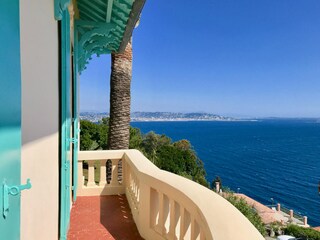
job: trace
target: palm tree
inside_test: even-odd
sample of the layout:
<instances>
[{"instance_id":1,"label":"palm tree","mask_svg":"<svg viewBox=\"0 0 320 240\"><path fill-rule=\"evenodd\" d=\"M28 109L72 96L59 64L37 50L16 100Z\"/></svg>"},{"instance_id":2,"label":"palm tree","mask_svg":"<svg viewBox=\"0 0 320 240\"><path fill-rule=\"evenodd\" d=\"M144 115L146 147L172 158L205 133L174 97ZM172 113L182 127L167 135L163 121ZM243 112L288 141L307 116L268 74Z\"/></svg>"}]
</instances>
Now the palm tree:
<instances>
[{"instance_id":1,"label":"palm tree","mask_svg":"<svg viewBox=\"0 0 320 240\"><path fill-rule=\"evenodd\" d=\"M109 122L108 145L108 149L112 150L117 149L129 149L130 127L130 115L131 93L132 64L132 44L130 40L123 53L113 53L112 56L111 68L110 91L110 118Z\"/></svg>"}]
</instances>

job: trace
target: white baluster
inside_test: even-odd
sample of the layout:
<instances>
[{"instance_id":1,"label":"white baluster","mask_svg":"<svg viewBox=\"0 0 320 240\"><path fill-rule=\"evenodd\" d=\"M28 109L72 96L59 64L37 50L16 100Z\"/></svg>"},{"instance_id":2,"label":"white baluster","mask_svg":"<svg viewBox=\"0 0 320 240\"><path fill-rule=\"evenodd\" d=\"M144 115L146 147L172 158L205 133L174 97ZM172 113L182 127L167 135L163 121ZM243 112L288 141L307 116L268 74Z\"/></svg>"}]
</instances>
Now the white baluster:
<instances>
[{"instance_id":1,"label":"white baluster","mask_svg":"<svg viewBox=\"0 0 320 240\"><path fill-rule=\"evenodd\" d=\"M130 182L130 174L131 170L128 164L125 162L126 163L122 165L124 165L125 172L125 176L124 180L125 178L124 185L125 187L129 187L130 185L129 186Z\"/></svg>"},{"instance_id":2,"label":"white baluster","mask_svg":"<svg viewBox=\"0 0 320 240\"><path fill-rule=\"evenodd\" d=\"M130 187L132 195L133 197L134 195L134 187L135 183L134 180L134 176L132 172L131 176L131 180L130 183L131 181Z\"/></svg>"},{"instance_id":3,"label":"white baluster","mask_svg":"<svg viewBox=\"0 0 320 240\"><path fill-rule=\"evenodd\" d=\"M92 187L96 186L94 179L95 175L94 170L94 161L88 161L88 181L87 185L88 187Z\"/></svg>"},{"instance_id":4,"label":"white baluster","mask_svg":"<svg viewBox=\"0 0 320 240\"><path fill-rule=\"evenodd\" d=\"M100 163L101 163L100 168L100 177L99 186L103 186L102 187L106 185L107 184L106 177L106 164L107 160L101 160Z\"/></svg>"},{"instance_id":5,"label":"white baluster","mask_svg":"<svg viewBox=\"0 0 320 240\"><path fill-rule=\"evenodd\" d=\"M134 189L134 193L135 201L137 202L138 188L137 182L137 178L135 175L134 180L134 184L135 182Z\"/></svg>"},{"instance_id":6,"label":"white baluster","mask_svg":"<svg viewBox=\"0 0 320 240\"><path fill-rule=\"evenodd\" d=\"M138 179L137 181L137 200L138 204L140 200L140 185Z\"/></svg>"},{"instance_id":7,"label":"white baluster","mask_svg":"<svg viewBox=\"0 0 320 240\"><path fill-rule=\"evenodd\" d=\"M205 234L202 228L200 230L200 240L206 240Z\"/></svg>"},{"instance_id":8,"label":"white baluster","mask_svg":"<svg viewBox=\"0 0 320 240\"><path fill-rule=\"evenodd\" d=\"M170 201L167 195L163 194L163 236L166 236L168 234L170 226Z\"/></svg>"},{"instance_id":9,"label":"white baluster","mask_svg":"<svg viewBox=\"0 0 320 240\"><path fill-rule=\"evenodd\" d=\"M180 217L181 215L180 224L180 229L179 240L184 240L185 228L185 211L183 207L184 206L180 206Z\"/></svg>"},{"instance_id":10,"label":"white baluster","mask_svg":"<svg viewBox=\"0 0 320 240\"><path fill-rule=\"evenodd\" d=\"M191 224L191 239L194 240L198 240L200 237L200 233L199 226L197 222L192 215L191 219L192 217Z\"/></svg>"},{"instance_id":11,"label":"white baluster","mask_svg":"<svg viewBox=\"0 0 320 240\"><path fill-rule=\"evenodd\" d=\"M172 199L170 199L170 223L168 237L170 240L173 239L171 240L175 240L177 239L175 231L176 227L176 216L175 205L175 201Z\"/></svg>"},{"instance_id":12,"label":"white baluster","mask_svg":"<svg viewBox=\"0 0 320 240\"><path fill-rule=\"evenodd\" d=\"M191 239L191 214L185 209L183 209L182 214L181 223L181 227L180 231L181 231L180 239L187 240Z\"/></svg>"},{"instance_id":13,"label":"white baluster","mask_svg":"<svg viewBox=\"0 0 320 240\"><path fill-rule=\"evenodd\" d=\"M78 161L78 190L82 189L84 185L83 176L83 161Z\"/></svg>"},{"instance_id":14,"label":"white baluster","mask_svg":"<svg viewBox=\"0 0 320 240\"><path fill-rule=\"evenodd\" d=\"M161 234L162 237L164 232L165 231L164 226L164 197L163 193L159 192L158 191L159 203L159 217L158 222L155 228L156 231Z\"/></svg>"},{"instance_id":15,"label":"white baluster","mask_svg":"<svg viewBox=\"0 0 320 240\"><path fill-rule=\"evenodd\" d=\"M111 181L111 185L119 185L118 178L118 165L119 159L113 159L112 162L112 172Z\"/></svg>"}]
</instances>

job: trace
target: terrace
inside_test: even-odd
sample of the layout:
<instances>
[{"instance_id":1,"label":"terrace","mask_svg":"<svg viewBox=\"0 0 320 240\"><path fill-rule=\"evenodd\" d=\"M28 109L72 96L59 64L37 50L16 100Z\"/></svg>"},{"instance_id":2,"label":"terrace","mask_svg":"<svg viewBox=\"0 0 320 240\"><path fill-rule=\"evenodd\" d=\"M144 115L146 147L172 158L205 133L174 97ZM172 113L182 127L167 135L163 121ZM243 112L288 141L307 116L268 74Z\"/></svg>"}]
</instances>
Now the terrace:
<instances>
[{"instance_id":1,"label":"terrace","mask_svg":"<svg viewBox=\"0 0 320 240\"><path fill-rule=\"evenodd\" d=\"M219 195L208 189L192 181L177 175L161 170L154 165L137 150L114 150L110 151L80 151L78 158L78 188L77 192L78 198L72 208L70 228L68 239L83 239L87 236L91 236L91 239L100 239L104 237L110 237L107 239L140 239L139 235L145 239L199 239L203 240L218 239L264 239L259 233L243 215L227 201ZM88 162L88 171L84 175L83 161Z\"/></svg>"},{"instance_id":2,"label":"terrace","mask_svg":"<svg viewBox=\"0 0 320 240\"><path fill-rule=\"evenodd\" d=\"M198 239L202 240L221 239L225 240L238 239L264 239L250 222L234 207L226 200L212 191L190 180L159 169L154 165L137 150L97 151L91 151L77 152L78 146L76 141L73 156L73 204L69 223L70 196L68 171L62 171L62 185L66 193L61 195L62 209L61 234L64 238L69 225L68 239L99 239L107 237L111 239L139 239L140 235L143 239ZM90 1L78 0L68 7L74 28L74 71L80 73L85 69L92 55L109 54L113 52L123 52L131 37L132 31L138 21L145 0ZM68 13L65 11L62 17L62 25L69 29ZM68 165L66 150L61 166ZM75 73L74 86L77 84L79 75ZM77 106L73 106L75 111L74 115L77 116ZM77 121L74 121L74 129L78 128ZM68 141L62 140L66 142L65 149L69 149ZM66 30L65 37L70 36ZM78 139L77 131L74 138ZM77 100L77 90L74 95ZM86 170L83 165L88 165Z\"/></svg>"},{"instance_id":3,"label":"terrace","mask_svg":"<svg viewBox=\"0 0 320 240\"><path fill-rule=\"evenodd\" d=\"M1 86L2 92L0 150L2 162L0 174L3 191L0 191L0 203L3 212L0 224L1 239L58 239L96 239L150 239L247 240L260 240L264 239L257 230L235 207L222 197L209 189L183 177L159 169L137 150L87 151L79 152L78 109L79 79L93 55L120 53L125 49L139 20L145 0L98 0L12 1L1 1L2 34L0 39L3 46L1 54L4 60L1 69ZM30 182L23 184L25 179L31 178L32 188Z\"/></svg>"}]
</instances>

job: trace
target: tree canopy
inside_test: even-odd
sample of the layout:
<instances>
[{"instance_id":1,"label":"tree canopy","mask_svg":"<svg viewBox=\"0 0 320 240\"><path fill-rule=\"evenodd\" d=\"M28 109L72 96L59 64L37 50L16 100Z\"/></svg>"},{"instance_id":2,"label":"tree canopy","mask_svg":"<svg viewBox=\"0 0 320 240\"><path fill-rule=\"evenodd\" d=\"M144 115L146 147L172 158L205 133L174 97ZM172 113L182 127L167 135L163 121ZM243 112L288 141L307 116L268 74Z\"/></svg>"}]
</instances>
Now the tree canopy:
<instances>
[{"instance_id":1,"label":"tree canopy","mask_svg":"<svg viewBox=\"0 0 320 240\"><path fill-rule=\"evenodd\" d=\"M161 169L183 176L208 187L208 183L205 177L206 173L202 162L197 155L189 141L184 139L179 141L173 142L168 136L156 134L155 132L150 132L146 134L141 133L140 129L136 128L130 127L130 134L129 149L138 149L152 162ZM103 118L99 123L95 123L85 120L81 120L80 145L80 150L96 150L100 149L103 150L107 149L108 130L109 126L108 125L109 121L107 118Z\"/></svg>"}]
</instances>

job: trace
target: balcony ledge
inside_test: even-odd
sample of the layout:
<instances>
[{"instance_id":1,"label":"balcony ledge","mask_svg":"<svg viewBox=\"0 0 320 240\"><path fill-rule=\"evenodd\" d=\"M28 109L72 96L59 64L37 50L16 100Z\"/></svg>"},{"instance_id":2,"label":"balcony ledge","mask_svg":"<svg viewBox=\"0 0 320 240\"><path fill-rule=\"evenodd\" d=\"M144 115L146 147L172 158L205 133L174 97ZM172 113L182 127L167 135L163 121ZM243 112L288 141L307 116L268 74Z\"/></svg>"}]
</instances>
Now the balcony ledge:
<instances>
[{"instance_id":1,"label":"balcony ledge","mask_svg":"<svg viewBox=\"0 0 320 240\"><path fill-rule=\"evenodd\" d=\"M95 195L116 194L126 194L133 216L133 218L142 237L146 239L196 239L245 240L251 239L257 240L264 239L252 224L230 203L222 197L209 189L202 186L190 180L174 174L159 169L153 164L140 152L136 150L113 150L111 151L85 151L79 152L79 158L78 171L79 175L78 192L79 196L86 196L94 195L91 189L96 189ZM106 179L104 173L106 170L105 164L109 159L112 163L111 173L112 179L104 187L94 186L94 166L89 162L98 161L102 161L100 169L101 174L100 179L102 181ZM84 160L89 161L88 184L94 187L87 187L84 183L82 164ZM119 160L122 160L122 181L118 182L118 167ZM119 187L118 191L107 191L108 188L114 188L115 184Z\"/></svg>"}]
</instances>

